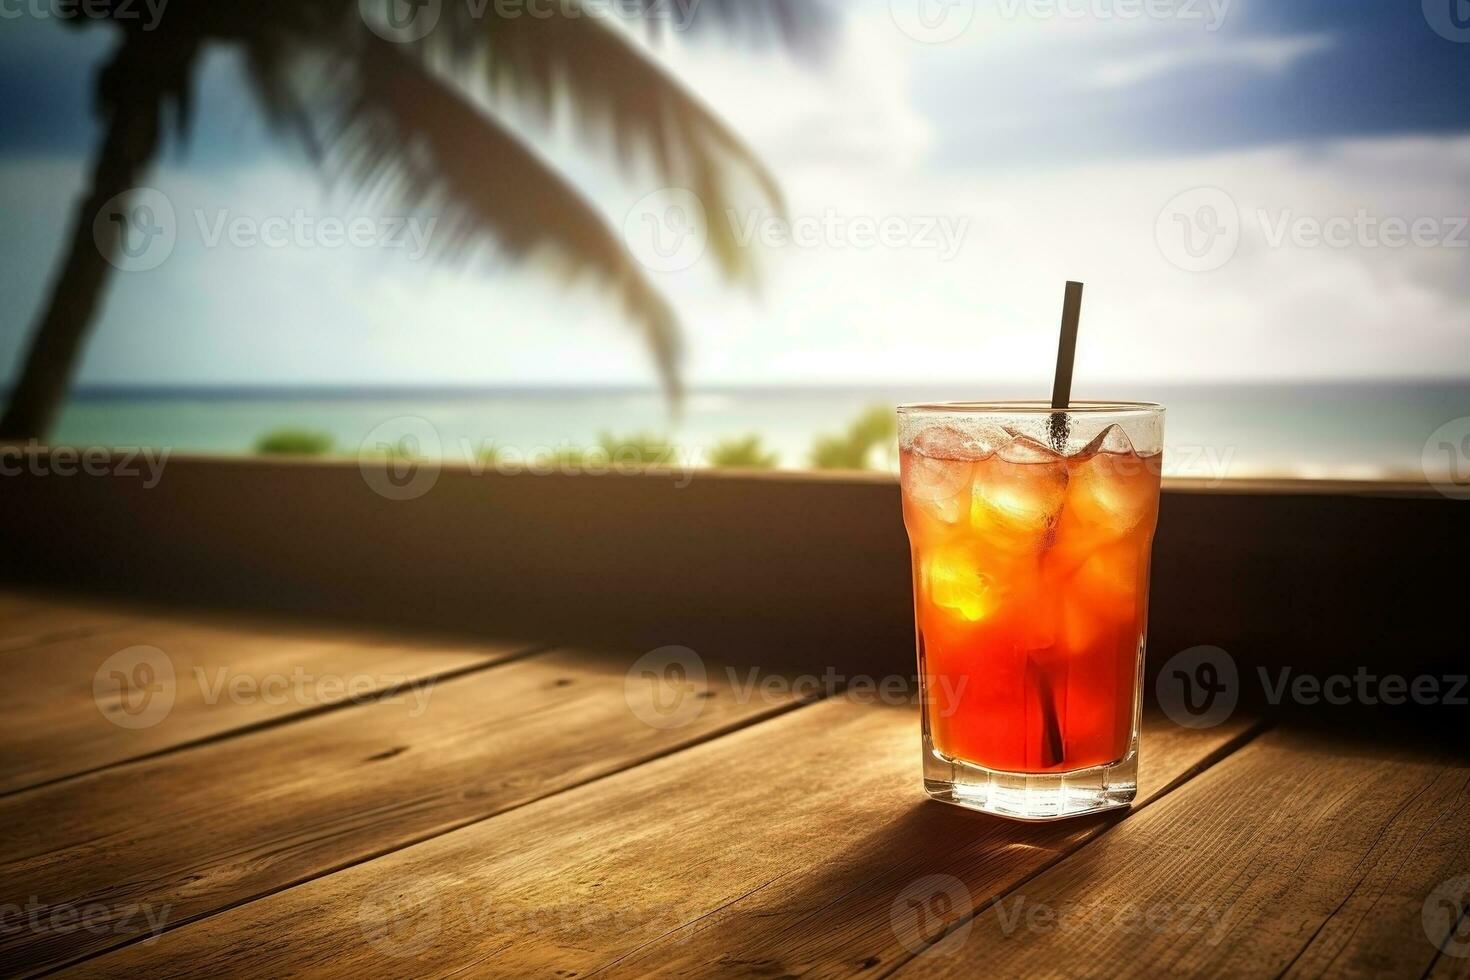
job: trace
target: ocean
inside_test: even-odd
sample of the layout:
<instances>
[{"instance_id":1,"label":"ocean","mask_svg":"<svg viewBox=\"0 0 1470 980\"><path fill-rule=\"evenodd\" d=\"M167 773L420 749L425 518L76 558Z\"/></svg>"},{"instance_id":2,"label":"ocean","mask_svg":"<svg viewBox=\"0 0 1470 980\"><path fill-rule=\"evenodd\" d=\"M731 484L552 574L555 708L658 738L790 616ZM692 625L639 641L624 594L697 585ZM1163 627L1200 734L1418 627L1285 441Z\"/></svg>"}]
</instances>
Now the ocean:
<instances>
[{"instance_id":1,"label":"ocean","mask_svg":"<svg viewBox=\"0 0 1470 980\"><path fill-rule=\"evenodd\" d=\"M438 439L427 439L422 452L471 459L490 444L529 455L595 443L602 432L624 437L640 432L666 437L679 447L682 458L698 466L705 449L720 439L756 434L786 468L804 468L816 437L838 433L866 408L919 401L1035 397L1016 384L914 385L703 389L688 393L677 416L657 390L575 388L467 388L95 387L78 389L66 407L53 441L69 445L166 448L178 453L249 454L265 433L282 428L314 430L331 436L337 454L354 455L379 425L407 416L425 419ZM1470 401L1470 380L1426 383L1381 382L1264 384L1115 384L1077 392L1079 397L1157 401L1167 406L1165 468L1167 474L1215 478L1277 476L1320 478L1422 478L1426 468L1470 467L1470 461L1453 453L1470 453Z\"/></svg>"}]
</instances>

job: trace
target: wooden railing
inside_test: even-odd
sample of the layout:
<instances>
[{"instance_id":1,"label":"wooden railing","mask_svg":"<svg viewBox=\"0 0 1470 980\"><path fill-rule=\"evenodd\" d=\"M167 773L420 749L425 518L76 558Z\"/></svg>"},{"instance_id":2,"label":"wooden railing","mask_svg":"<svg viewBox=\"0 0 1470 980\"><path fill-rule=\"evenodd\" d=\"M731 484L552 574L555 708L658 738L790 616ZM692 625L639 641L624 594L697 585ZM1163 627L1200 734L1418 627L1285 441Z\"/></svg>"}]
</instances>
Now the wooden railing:
<instances>
[{"instance_id":1,"label":"wooden railing","mask_svg":"<svg viewBox=\"0 0 1470 980\"><path fill-rule=\"evenodd\" d=\"M142 477L45 474L44 464L0 479L0 578L17 585L532 638L651 646L682 644L716 655L773 663L847 665L853 670L903 670L912 664L909 563L896 482L887 476L716 472L630 476L496 475L446 463L423 494L399 501L380 494L386 463L171 457L153 487ZM1242 662L1384 663L1403 669L1470 661L1470 506L1416 485L1253 481L1211 487L1184 481L1166 484L1154 559L1150 649L1154 659L1198 643L1223 646Z\"/></svg>"}]
</instances>

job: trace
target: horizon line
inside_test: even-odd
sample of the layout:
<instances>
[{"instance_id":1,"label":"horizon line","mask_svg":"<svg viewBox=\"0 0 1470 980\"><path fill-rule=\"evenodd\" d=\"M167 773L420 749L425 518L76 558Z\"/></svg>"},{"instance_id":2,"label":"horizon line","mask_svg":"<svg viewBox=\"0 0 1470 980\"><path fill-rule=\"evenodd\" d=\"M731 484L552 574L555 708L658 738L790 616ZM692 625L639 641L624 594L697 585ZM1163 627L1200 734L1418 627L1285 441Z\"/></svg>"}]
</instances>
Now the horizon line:
<instances>
[{"instance_id":1,"label":"horizon line","mask_svg":"<svg viewBox=\"0 0 1470 980\"><path fill-rule=\"evenodd\" d=\"M633 383L584 384L572 382L514 383L419 382L102 382L75 385L67 400L90 401L113 399L212 397L381 397L521 395L534 396L581 394L647 395L662 398L665 392L656 385ZM767 392L856 393L864 390L939 389L990 387L1017 390L1033 386L1029 380L926 380L814 382L723 382L687 387L685 395ZM1172 387L1301 387L1395 385L1470 385L1470 377L1450 376L1387 375L1351 377L1172 379L1143 379L1100 382L1080 389L1153 386ZM12 388L0 386L0 399L8 399Z\"/></svg>"}]
</instances>

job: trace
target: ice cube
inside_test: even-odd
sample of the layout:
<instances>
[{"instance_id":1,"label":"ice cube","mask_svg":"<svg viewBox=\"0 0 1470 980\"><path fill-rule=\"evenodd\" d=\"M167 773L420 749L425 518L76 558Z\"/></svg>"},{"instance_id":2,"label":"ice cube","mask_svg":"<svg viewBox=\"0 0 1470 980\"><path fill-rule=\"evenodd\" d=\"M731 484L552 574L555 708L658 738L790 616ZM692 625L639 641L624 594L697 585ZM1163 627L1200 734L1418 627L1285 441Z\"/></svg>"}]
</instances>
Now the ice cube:
<instances>
[{"instance_id":1,"label":"ice cube","mask_svg":"<svg viewBox=\"0 0 1470 980\"><path fill-rule=\"evenodd\" d=\"M1059 589L1039 572L1039 566L1033 563L1022 562L1012 567L1006 579L1006 603L1014 613L1007 625L1012 632L1012 640L1019 649L1034 652L1048 651L1056 644Z\"/></svg>"},{"instance_id":2,"label":"ice cube","mask_svg":"<svg viewBox=\"0 0 1470 980\"><path fill-rule=\"evenodd\" d=\"M1018 435L1012 437L997 451L997 455L1006 462L1018 464L1039 464L1060 463L1063 457L1044 444L1028 436Z\"/></svg>"},{"instance_id":3,"label":"ice cube","mask_svg":"<svg viewBox=\"0 0 1470 980\"><path fill-rule=\"evenodd\" d=\"M1100 634L1104 624L1088 602L1080 595L1065 591L1061 598L1061 632L1063 645L1073 655L1087 653Z\"/></svg>"},{"instance_id":4,"label":"ice cube","mask_svg":"<svg viewBox=\"0 0 1470 980\"><path fill-rule=\"evenodd\" d=\"M980 570L976 555L968 548L960 547L937 548L925 555L923 562L924 585L928 592L930 601L936 606L957 612L966 622L977 622L992 614L999 604L999 595L990 577Z\"/></svg>"},{"instance_id":5,"label":"ice cube","mask_svg":"<svg viewBox=\"0 0 1470 980\"><path fill-rule=\"evenodd\" d=\"M1088 457L1103 453L1118 455L1131 455L1135 453L1135 448L1125 430L1116 424L1110 424L1075 455L1079 457Z\"/></svg>"},{"instance_id":6,"label":"ice cube","mask_svg":"<svg viewBox=\"0 0 1470 980\"><path fill-rule=\"evenodd\" d=\"M1052 565L1058 572L1053 588L1060 598L1060 639L1065 648L1074 654L1086 653L1105 633L1115 633L1119 626L1135 623L1146 588L1140 576L1145 567L1139 545L1121 541L1093 548L1065 573L1060 571L1061 565ZM1058 552L1065 547L1059 540Z\"/></svg>"},{"instance_id":7,"label":"ice cube","mask_svg":"<svg viewBox=\"0 0 1470 980\"><path fill-rule=\"evenodd\" d=\"M1155 510L1159 490L1157 457L1141 457L1131 452L1119 453L1105 450L1073 463L1067 499L1068 518L1076 518L1080 530L1084 528L1107 538L1128 534Z\"/></svg>"},{"instance_id":8,"label":"ice cube","mask_svg":"<svg viewBox=\"0 0 1470 980\"><path fill-rule=\"evenodd\" d=\"M1140 596L1144 594L1146 586L1141 577L1147 569L1138 548L1125 542L1097 550L1084 562L1066 587L1067 594L1073 598L1085 600L1094 615L1108 621L1128 622L1134 618Z\"/></svg>"},{"instance_id":9,"label":"ice cube","mask_svg":"<svg viewBox=\"0 0 1470 980\"><path fill-rule=\"evenodd\" d=\"M967 461L930 457L906 451L901 457L901 479L905 500L933 519L947 525L956 525L968 516L973 463Z\"/></svg>"},{"instance_id":10,"label":"ice cube","mask_svg":"<svg viewBox=\"0 0 1470 980\"><path fill-rule=\"evenodd\" d=\"M1005 551L1032 553L1044 550L1051 542L1058 516L1065 500L1069 476L1065 459L1035 440L1022 436L1013 439L998 451L994 458L977 466L970 520L987 542Z\"/></svg>"},{"instance_id":11,"label":"ice cube","mask_svg":"<svg viewBox=\"0 0 1470 980\"><path fill-rule=\"evenodd\" d=\"M973 423L931 426L921 430L902 447L909 451L934 459L980 461L990 457L1012 437L1000 426L981 421Z\"/></svg>"}]
</instances>

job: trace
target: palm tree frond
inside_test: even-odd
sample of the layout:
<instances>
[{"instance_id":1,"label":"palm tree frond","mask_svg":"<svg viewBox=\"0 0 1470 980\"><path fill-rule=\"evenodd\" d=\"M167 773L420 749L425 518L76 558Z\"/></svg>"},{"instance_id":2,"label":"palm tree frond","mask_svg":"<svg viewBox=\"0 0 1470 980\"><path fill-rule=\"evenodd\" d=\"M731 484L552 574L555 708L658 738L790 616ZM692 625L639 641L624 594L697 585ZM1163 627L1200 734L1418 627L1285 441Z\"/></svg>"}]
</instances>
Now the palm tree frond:
<instances>
[{"instance_id":1,"label":"palm tree frond","mask_svg":"<svg viewBox=\"0 0 1470 980\"><path fill-rule=\"evenodd\" d=\"M637 11L669 12L663 16L638 15L646 21L652 33L657 37L666 27L696 36L717 33L722 36L763 46L776 43L804 56L820 57L826 53L834 18L828 3L818 0L637 0Z\"/></svg>"},{"instance_id":2,"label":"palm tree frond","mask_svg":"<svg viewBox=\"0 0 1470 980\"><path fill-rule=\"evenodd\" d=\"M439 218L431 246L449 255L489 241L511 256L563 257L569 272L589 270L616 290L630 317L646 334L666 384L673 390L678 351L675 315L597 212L568 182L456 84L482 79L492 94L528 108L547 123L563 108L573 113L576 133L601 146L611 145L625 170L649 160L664 184L692 190L710 216L722 216L753 194L780 214L785 208L775 179L731 129L650 57L630 31L569 1L510 17L489 4L444 0L433 28L417 42L389 43L368 28L356 0L263 0L273 15L248 17L234 5L201 4L191 9L210 23L207 33L240 42L266 114L276 128L294 134L330 176L347 178L359 193L432 210ZM669 13L661 21L695 34L722 33L797 48L829 22L823 0L636 0ZM752 252L737 241L737 223L711 219L707 228L710 253L728 279L755 282Z\"/></svg>"},{"instance_id":3,"label":"palm tree frond","mask_svg":"<svg viewBox=\"0 0 1470 980\"><path fill-rule=\"evenodd\" d=\"M577 130L589 143L610 128L617 157L625 170L633 169L640 150L647 153L661 181L693 191L709 214L726 214L740 197L735 190L740 175L779 214L785 209L778 183L745 143L720 119L640 49L630 36L603 16L593 16L563 3L536 17L492 18L477 15L470 5L446 4L439 26L416 45L428 62L443 58L460 73L483 72L493 94L513 98L547 121L561 104L576 114ZM736 244L730 221L714 221L706 229L721 270L729 279L752 281L756 272L749 253Z\"/></svg>"},{"instance_id":4,"label":"palm tree frond","mask_svg":"<svg viewBox=\"0 0 1470 980\"><path fill-rule=\"evenodd\" d=\"M643 334L666 390L675 401L679 394L677 367L681 351L677 317L600 214L568 181L495 118L487 115L424 67L404 48L372 37L359 57L334 62L325 69L336 73L328 89L340 94L329 107L319 101L312 107L330 117L322 131L323 163L329 175L349 181L360 195L384 198L403 208L428 212L436 218L428 245L438 258L455 259L480 246L492 245L501 255L544 260L572 278L585 272L615 291L627 316ZM276 111L289 119L302 103L291 93L290 60L260 52L252 61L271 78L265 91L277 92Z\"/></svg>"},{"instance_id":5,"label":"palm tree frond","mask_svg":"<svg viewBox=\"0 0 1470 980\"><path fill-rule=\"evenodd\" d=\"M314 162L320 162L323 154L320 138L308 107L298 95L293 79L299 53L295 46L286 44L276 35L256 37L245 49L245 68L266 120L277 133L295 138Z\"/></svg>"}]
</instances>

